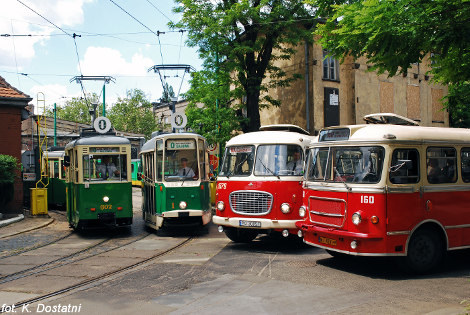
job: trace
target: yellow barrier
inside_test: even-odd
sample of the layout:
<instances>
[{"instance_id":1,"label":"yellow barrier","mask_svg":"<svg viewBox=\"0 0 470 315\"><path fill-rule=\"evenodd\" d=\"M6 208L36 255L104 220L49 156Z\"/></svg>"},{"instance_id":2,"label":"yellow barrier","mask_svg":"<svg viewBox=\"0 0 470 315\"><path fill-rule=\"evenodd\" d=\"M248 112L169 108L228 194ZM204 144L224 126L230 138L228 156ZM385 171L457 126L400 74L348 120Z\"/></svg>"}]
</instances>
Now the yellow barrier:
<instances>
[{"instance_id":1,"label":"yellow barrier","mask_svg":"<svg viewBox=\"0 0 470 315\"><path fill-rule=\"evenodd\" d=\"M31 194L31 214L34 215L39 215L48 214L47 188L30 188Z\"/></svg>"}]
</instances>

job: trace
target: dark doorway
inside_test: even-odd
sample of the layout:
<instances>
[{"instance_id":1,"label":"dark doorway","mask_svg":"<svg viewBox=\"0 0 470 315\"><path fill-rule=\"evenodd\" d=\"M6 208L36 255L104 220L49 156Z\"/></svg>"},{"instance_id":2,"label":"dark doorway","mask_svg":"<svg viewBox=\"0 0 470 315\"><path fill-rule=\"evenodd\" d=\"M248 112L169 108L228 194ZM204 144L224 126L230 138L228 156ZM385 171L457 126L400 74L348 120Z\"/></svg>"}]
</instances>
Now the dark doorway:
<instances>
[{"instance_id":1,"label":"dark doorway","mask_svg":"<svg viewBox=\"0 0 470 315\"><path fill-rule=\"evenodd\" d=\"M333 88L324 88L324 127L332 126L336 126L340 124L339 107L339 89Z\"/></svg>"}]
</instances>

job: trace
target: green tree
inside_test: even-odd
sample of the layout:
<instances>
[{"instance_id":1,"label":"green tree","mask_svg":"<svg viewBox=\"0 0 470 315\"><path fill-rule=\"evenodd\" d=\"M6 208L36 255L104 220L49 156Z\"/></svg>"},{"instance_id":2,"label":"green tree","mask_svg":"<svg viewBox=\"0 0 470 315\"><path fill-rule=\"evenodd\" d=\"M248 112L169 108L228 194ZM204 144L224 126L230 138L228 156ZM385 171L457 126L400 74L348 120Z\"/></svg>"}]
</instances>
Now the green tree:
<instances>
[{"instance_id":1,"label":"green tree","mask_svg":"<svg viewBox=\"0 0 470 315\"><path fill-rule=\"evenodd\" d=\"M151 134L156 128L155 120L153 114L152 105L146 97L144 92L138 89L127 91L127 98L118 98L117 103L112 106L107 113L107 116L117 130L136 133L140 133L145 135L146 139L150 138Z\"/></svg>"},{"instance_id":2,"label":"green tree","mask_svg":"<svg viewBox=\"0 0 470 315\"><path fill-rule=\"evenodd\" d=\"M308 4L319 7L318 14L326 19L326 23L317 28L316 33L321 36L320 41L321 45L336 57L343 57L350 54L354 57L366 56L373 69L381 73L387 71L390 76L400 73L406 73L413 63L421 62L428 53L433 53L431 73L436 81L447 84L468 81L470 77L470 2L466 0L352 0L305 0Z\"/></svg>"},{"instance_id":3,"label":"green tree","mask_svg":"<svg viewBox=\"0 0 470 315\"><path fill-rule=\"evenodd\" d=\"M171 87L166 81L165 83L165 87L163 92L162 95L161 99L160 99L162 103L169 103L172 101L171 98L176 96L175 95L172 85Z\"/></svg>"},{"instance_id":4,"label":"green tree","mask_svg":"<svg viewBox=\"0 0 470 315\"><path fill-rule=\"evenodd\" d=\"M234 87L229 92L230 98L246 99L242 105L246 108L247 120L241 125L243 132L256 131L260 126L260 117L259 110L273 105L278 107L281 102L268 96L265 92L270 88L287 85L300 75L289 75L282 69L274 65L275 60L289 59L295 51L295 46L301 41L312 37L301 22L311 23L312 17L311 13L301 0L282 1L278 0L223 0L219 1L205 0L196 1L188 0L175 0L179 5L174 11L183 15L180 22L171 26L188 29L188 45L192 47L198 47L201 59L205 60L202 76L216 71L215 65L216 53L222 61L220 72L233 74L229 79L228 85ZM206 82L197 78L199 86ZM216 99L211 99L211 105L203 104L207 106L212 106ZM213 76L207 83L213 84ZM269 80L263 81L269 75Z\"/></svg>"},{"instance_id":5,"label":"green tree","mask_svg":"<svg viewBox=\"0 0 470 315\"><path fill-rule=\"evenodd\" d=\"M233 136L233 132L240 129L240 119L236 112L236 107L230 106L230 87L227 83L229 82L228 73L218 74L219 78L216 77L216 73L211 71L203 70L198 72L192 73L191 86L190 90L184 95L189 101L186 111L189 126L193 131L206 137L209 143L225 143Z\"/></svg>"},{"instance_id":6,"label":"green tree","mask_svg":"<svg viewBox=\"0 0 470 315\"><path fill-rule=\"evenodd\" d=\"M91 123L91 116L88 110L92 109L92 103L97 103L97 117L102 111L102 103L99 102L99 96L95 93L87 95L87 99L80 97L74 97L70 100L67 100L63 106L57 106L57 118L60 119L82 123ZM46 116L54 117L53 108L49 107L46 110Z\"/></svg>"},{"instance_id":7,"label":"green tree","mask_svg":"<svg viewBox=\"0 0 470 315\"><path fill-rule=\"evenodd\" d=\"M470 101L470 85L467 81L466 82L453 84L449 86L448 94L445 99L444 107L449 110L450 121L450 125L453 127L470 128L470 111L469 107Z\"/></svg>"}]
</instances>

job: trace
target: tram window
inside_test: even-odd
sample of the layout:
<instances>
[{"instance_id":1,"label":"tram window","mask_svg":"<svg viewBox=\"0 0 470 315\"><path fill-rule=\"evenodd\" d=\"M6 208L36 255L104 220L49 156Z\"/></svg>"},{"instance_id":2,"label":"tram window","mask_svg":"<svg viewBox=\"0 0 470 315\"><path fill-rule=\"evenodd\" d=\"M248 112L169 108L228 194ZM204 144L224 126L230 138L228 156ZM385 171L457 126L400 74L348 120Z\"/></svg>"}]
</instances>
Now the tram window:
<instances>
[{"instance_id":1,"label":"tram window","mask_svg":"<svg viewBox=\"0 0 470 315\"><path fill-rule=\"evenodd\" d=\"M390 182L396 184L403 184L418 183L420 179L419 168L419 152L415 149L395 149L393 152L391 166L389 170L389 174Z\"/></svg>"},{"instance_id":2,"label":"tram window","mask_svg":"<svg viewBox=\"0 0 470 315\"><path fill-rule=\"evenodd\" d=\"M255 149L253 145L248 145L244 146L237 146L227 147L225 151L223 164L219 174L222 176L247 176L251 175L253 166Z\"/></svg>"},{"instance_id":3,"label":"tram window","mask_svg":"<svg viewBox=\"0 0 470 315\"><path fill-rule=\"evenodd\" d=\"M204 141L202 140L198 140L198 146L199 164L200 176L201 180L205 180L206 179L205 164L206 166L205 155L205 150Z\"/></svg>"},{"instance_id":4,"label":"tram window","mask_svg":"<svg viewBox=\"0 0 470 315\"><path fill-rule=\"evenodd\" d=\"M281 145L260 145L257 150L254 175L261 176L301 176L303 173L303 152L300 146L296 145L287 145L283 144Z\"/></svg>"},{"instance_id":5,"label":"tram window","mask_svg":"<svg viewBox=\"0 0 470 315\"><path fill-rule=\"evenodd\" d=\"M160 183L163 179L163 142L162 140L158 140L157 142L157 146L156 165L156 171L157 181L160 181Z\"/></svg>"},{"instance_id":6,"label":"tram window","mask_svg":"<svg viewBox=\"0 0 470 315\"><path fill-rule=\"evenodd\" d=\"M453 148L449 148L431 147L427 149L427 176L428 182L433 184L448 183L453 183L457 181L456 154L456 150Z\"/></svg>"},{"instance_id":7,"label":"tram window","mask_svg":"<svg viewBox=\"0 0 470 315\"><path fill-rule=\"evenodd\" d=\"M462 180L467 183L470 182L470 148L462 148L461 153L461 166Z\"/></svg>"},{"instance_id":8,"label":"tram window","mask_svg":"<svg viewBox=\"0 0 470 315\"><path fill-rule=\"evenodd\" d=\"M198 168L197 158L196 141L193 139L167 139L166 144L164 166L164 177L166 181L197 180L197 166Z\"/></svg>"},{"instance_id":9,"label":"tram window","mask_svg":"<svg viewBox=\"0 0 470 315\"><path fill-rule=\"evenodd\" d=\"M83 176L84 180L95 181L113 180L122 181L127 181L127 159L126 155L83 155Z\"/></svg>"},{"instance_id":10,"label":"tram window","mask_svg":"<svg viewBox=\"0 0 470 315\"><path fill-rule=\"evenodd\" d=\"M59 161L53 161L53 178L59 178Z\"/></svg>"}]
</instances>

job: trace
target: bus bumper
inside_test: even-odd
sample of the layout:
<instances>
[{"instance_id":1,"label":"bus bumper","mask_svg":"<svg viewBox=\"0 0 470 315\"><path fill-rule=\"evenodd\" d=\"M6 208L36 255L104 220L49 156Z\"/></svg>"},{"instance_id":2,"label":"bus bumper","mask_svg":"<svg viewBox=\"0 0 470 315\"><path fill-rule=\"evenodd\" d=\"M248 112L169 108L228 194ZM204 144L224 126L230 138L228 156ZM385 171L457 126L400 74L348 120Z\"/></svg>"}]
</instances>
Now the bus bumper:
<instances>
[{"instance_id":1,"label":"bus bumper","mask_svg":"<svg viewBox=\"0 0 470 315\"><path fill-rule=\"evenodd\" d=\"M256 218L236 217L229 217L213 216L212 220L214 224L218 225L231 227L238 228L245 228L268 229L287 229L291 230L293 229L297 230L295 223L299 220L276 220ZM245 225L247 223L252 225L249 227Z\"/></svg>"}]
</instances>

